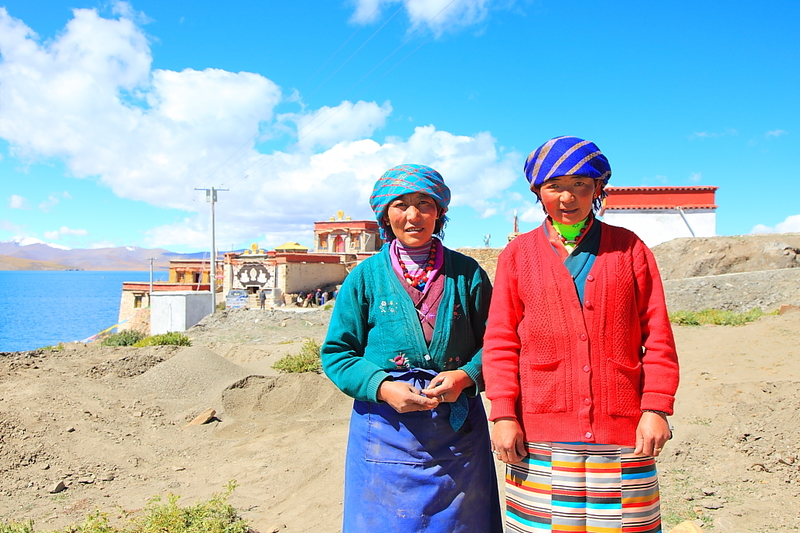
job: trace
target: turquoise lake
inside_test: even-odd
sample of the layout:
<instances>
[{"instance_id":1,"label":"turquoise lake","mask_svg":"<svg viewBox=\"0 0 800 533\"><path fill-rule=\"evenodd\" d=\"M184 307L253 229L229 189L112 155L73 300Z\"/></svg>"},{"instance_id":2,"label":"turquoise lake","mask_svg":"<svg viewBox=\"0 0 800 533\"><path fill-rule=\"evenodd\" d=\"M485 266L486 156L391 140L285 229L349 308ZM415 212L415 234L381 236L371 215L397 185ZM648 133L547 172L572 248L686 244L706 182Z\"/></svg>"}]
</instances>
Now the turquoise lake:
<instances>
[{"instance_id":1,"label":"turquoise lake","mask_svg":"<svg viewBox=\"0 0 800 533\"><path fill-rule=\"evenodd\" d=\"M0 352L25 351L65 342L82 341L117 323L123 281L150 281L150 271L0 271ZM154 281L167 279L169 273L161 271L153 274Z\"/></svg>"}]
</instances>

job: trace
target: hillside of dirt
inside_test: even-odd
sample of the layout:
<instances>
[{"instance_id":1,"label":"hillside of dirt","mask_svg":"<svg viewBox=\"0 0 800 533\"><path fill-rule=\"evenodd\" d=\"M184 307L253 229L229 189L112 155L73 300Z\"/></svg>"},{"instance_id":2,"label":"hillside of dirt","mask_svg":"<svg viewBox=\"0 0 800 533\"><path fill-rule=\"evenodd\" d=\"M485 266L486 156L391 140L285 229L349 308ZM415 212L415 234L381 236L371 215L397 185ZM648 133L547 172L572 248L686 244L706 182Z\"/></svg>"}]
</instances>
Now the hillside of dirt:
<instances>
[{"instance_id":1,"label":"hillside of dirt","mask_svg":"<svg viewBox=\"0 0 800 533\"><path fill-rule=\"evenodd\" d=\"M781 269L800 268L800 233L785 233L781 234L764 234L674 239L651 248L658 262L662 278L667 280L761 271L771 271Z\"/></svg>"},{"instance_id":2,"label":"hillside of dirt","mask_svg":"<svg viewBox=\"0 0 800 533\"><path fill-rule=\"evenodd\" d=\"M145 506L154 495L178 494L185 505L209 497L234 479L239 485L230 500L259 533L340 532L343 465L350 401L321 374L280 375L271 366L284 355L298 353L305 339L323 340L331 313L330 309L230 310L209 316L188 331L192 347L116 348L70 342L63 350L0 354L0 516L5 520L35 519L36 530L50 530L76 523L96 508L117 519ZM800 311L787 306L782 315L770 315L744 326L674 327L683 375L674 418L675 436L659 459L665 530L690 519L709 531L732 532L800 531ZM748 307L765 298L763 290L753 292L730 276L759 275L775 288L783 275L800 271L795 267L667 280L668 298L699 280L707 280L693 297L728 286L730 297ZM669 253L657 252L661 269L678 272L672 261L698 261L710 244L678 247L674 242ZM778 290L770 296L773 308L792 303ZM209 408L216 412L205 425L188 424ZM752 258L730 264L757 264ZM717 266L728 264L729 251Z\"/></svg>"}]
</instances>

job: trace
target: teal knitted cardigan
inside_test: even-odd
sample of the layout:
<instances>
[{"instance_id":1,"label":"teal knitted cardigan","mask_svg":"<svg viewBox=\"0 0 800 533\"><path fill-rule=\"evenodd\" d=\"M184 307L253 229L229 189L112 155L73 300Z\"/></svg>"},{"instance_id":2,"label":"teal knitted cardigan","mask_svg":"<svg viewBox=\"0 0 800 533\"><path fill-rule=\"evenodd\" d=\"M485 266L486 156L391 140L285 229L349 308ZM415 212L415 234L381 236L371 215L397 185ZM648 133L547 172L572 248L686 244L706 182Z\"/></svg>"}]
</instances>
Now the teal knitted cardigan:
<instances>
[{"instance_id":1,"label":"teal knitted cardigan","mask_svg":"<svg viewBox=\"0 0 800 533\"><path fill-rule=\"evenodd\" d=\"M321 350L322 365L327 376L346 394L358 400L375 402L379 384L391 376L386 371L399 369L393 360L399 355L404 356L410 367L434 370L438 372L460 368L470 376L477 386L464 391L473 395L482 390L481 361L483 339L491 294L491 284L486 273L475 260L457 252L444 248L444 264L441 273L445 279L443 294L438 309L433 337L429 347L425 341L417 312L411 298L392 269L389 253L389 245L385 245L381 251L355 267L345 280L337 296L326 338Z\"/></svg>"}]
</instances>

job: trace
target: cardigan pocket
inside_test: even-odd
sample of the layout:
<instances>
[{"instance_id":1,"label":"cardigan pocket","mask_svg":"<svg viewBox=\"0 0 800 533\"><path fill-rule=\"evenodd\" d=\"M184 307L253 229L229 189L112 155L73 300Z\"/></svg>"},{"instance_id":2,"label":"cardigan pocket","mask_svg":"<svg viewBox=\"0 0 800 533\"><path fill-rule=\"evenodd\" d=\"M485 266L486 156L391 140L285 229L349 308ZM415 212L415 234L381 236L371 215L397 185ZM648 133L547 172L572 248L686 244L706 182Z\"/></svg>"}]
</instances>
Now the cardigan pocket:
<instances>
[{"instance_id":1,"label":"cardigan pocket","mask_svg":"<svg viewBox=\"0 0 800 533\"><path fill-rule=\"evenodd\" d=\"M608 388L608 410L610 415L621 416L638 416L641 412L641 380L642 364L638 363L632 367L613 360L608 360L607 369L611 382Z\"/></svg>"},{"instance_id":2,"label":"cardigan pocket","mask_svg":"<svg viewBox=\"0 0 800 533\"><path fill-rule=\"evenodd\" d=\"M524 411L533 414L563 412L567 411L566 390L566 376L565 363L563 359L543 363L530 362L527 366L527 371L521 374L521 396Z\"/></svg>"}]
</instances>

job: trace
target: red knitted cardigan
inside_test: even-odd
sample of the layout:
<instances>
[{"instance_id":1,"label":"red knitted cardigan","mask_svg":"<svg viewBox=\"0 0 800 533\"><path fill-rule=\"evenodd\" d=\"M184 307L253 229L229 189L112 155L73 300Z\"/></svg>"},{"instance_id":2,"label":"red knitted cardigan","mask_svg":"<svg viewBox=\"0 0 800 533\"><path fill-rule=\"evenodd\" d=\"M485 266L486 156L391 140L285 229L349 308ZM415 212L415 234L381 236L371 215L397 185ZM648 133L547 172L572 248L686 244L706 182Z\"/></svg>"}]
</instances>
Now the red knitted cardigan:
<instances>
[{"instance_id":1,"label":"red knitted cardigan","mask_svg":"<svg viewBox=\"0 0 800 533\"><path fill-rule=\"evenodd\" d=\"M503 417L514 417L520 422L526 441L581 442L635 446L636 429L643 410L657 410L672 414L675 394L679 380L678 361L661 280L653 254L635 234L623 228L603 224L598 253L586 281L583 306L579 301L572 277L548 241L544 225L513 240L499 256L483 351L483 370L487 396L491 402L491 421Z\"/></svg>"}]
</instances>

